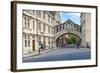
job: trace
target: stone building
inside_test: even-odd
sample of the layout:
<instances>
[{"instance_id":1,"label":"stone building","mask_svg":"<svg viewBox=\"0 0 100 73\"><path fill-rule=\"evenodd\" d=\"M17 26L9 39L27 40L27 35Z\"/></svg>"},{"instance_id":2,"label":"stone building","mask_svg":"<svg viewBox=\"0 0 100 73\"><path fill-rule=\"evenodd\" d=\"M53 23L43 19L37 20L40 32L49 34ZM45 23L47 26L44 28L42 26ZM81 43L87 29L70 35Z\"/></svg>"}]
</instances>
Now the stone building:
<instances>
[{"instance_id":1,"label":"stone building","mask_svg":"<svg viewBox=\"0 0 100 73\"><path fill-rule=\"evenodd\" d=\"M22 34L23 40L23 54L33 52L31 51L35 51L39 49L39 44L41 43L45 46L45 50L46 49L56 46L54 44L54 36L55 32L54 31L54 27L55 25L59 25L61 21L60 17L60 13L59 12L49 11L32 10L23 10L22 13L23 14L22 17L22 22L23 26L22 29L23 33L22 31L23 36Z\"/></svg>"},{"instance_id":2,"label":"stone building","mask_svg":"<svg viewBox=\"0 0 100 73\"><path fill-rule=\"evenodd\" d=\"M89 13L81 13L80 19L81 17L80 25L81 23L81 27L82 41L81 46L84 47L91 47L91 14Z\"/></svg>"},{"instance_id":3,"label":"stone building","mask_svg":"<svg viewBox=\"0 0 100 73\"><path fill-rule=\"evenodd\" d=\"M69 19L67 20L63 23L61 23L61 21L60 12L53 11L49 11L33 10L23 10L22 13L22 30L23 32L22 31L23 46L22 44L23 48L23 54L29 53L34 51L39 50L39 44L41 43L43 44L45 49L49 49L60 45L63 46L65 45L67 41L65 40L66 38L64 37L68 37L67 33L72 33L79 37L81 40L81 46L84 47L90 47L91 41L91 14L87 13L81 13L80 20L81 18L80 24L82 25L79 25L73 22L73 21Z\"/></svg>"}]
</instances>

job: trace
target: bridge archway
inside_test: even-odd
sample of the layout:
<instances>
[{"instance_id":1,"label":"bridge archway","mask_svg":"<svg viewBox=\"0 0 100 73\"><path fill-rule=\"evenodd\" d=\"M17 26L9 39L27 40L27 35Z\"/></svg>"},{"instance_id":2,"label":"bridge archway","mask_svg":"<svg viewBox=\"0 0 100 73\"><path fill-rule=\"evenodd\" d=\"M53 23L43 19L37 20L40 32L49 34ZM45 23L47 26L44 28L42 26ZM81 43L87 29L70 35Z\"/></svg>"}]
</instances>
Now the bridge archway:
<instances>
[{"instance_id":1,"label":"bridge archway","mask_svg":"<svg viewBox=\"0 0 100 73\"><path fill-rule=\"evenodd\" d=\"M71 33L79 37L80 39L81 37L81 33L78 31L76 31L72 29L67 29L63 30L59 32L56 33L55 38L56 39L62 35L67 33Z\"/></svg>"},{"instance_id":2,"label":"bridge archway","mask_svg":"<svg viewBox=\"0 0 100 73\"><path fill-rule=\"evenodd\" d=\"M80 46L82 41L81 37L74 33L70 33L72 32L68 33L65 33L56 38L56 46L59 47L71 47L69 46L73 47L77 47L78 43ZM73 41L74 40L72 44L70 40L69 42L69 36L68 35L70 34L74 36L74 37ZM75 42L74 43L74 41L75 41Z\"/></svg>"}]
</instances>

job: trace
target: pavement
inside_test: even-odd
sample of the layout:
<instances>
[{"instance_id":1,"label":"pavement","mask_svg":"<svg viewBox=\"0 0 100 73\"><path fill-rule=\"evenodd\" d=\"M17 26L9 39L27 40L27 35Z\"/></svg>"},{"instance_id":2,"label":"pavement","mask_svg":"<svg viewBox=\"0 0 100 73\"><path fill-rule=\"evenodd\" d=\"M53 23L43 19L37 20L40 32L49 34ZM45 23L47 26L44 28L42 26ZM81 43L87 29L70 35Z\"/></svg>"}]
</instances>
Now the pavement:
<instances>
[{"instance_id":1,"label":"pavement","mask_svg":"<svg viewBox=\"0 0 100 73\"><path fill-rule=\"evenodd\" d=\"M41 49L40 54L38 50L28 53L24 54L23 57L27 57L36 56L44 54L51 52L52 52L58 49L59 48L54 48L52 49L48 49L42 50Z\"/></svg>"},{"instance_id":2,"label":"pavement","mask_svg":"<svg viewBox=\"0 0 100 73\"><path fill-rule=\"evenodd\" d=\"M73 48L56 48L58 49L54 49L53 51L48 51L42 52L39 56L39 54L34 56L33 54L33 56L31 55L32 56L23 57L23 62L35 62L46 61L50 61L63 60L75 60L86 59L90 59L91 57L91 50L87 48L79 48L81 49Z\"/></svg>"}]
</instances>

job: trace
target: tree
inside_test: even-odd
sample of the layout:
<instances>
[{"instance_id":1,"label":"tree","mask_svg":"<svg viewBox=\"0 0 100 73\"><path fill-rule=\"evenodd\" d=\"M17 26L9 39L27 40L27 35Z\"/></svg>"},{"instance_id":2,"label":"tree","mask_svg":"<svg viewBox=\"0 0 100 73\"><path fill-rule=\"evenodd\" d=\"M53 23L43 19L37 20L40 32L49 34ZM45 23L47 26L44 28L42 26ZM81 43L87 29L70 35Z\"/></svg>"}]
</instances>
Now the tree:
<instances>
[{"instance_id":1,"label":"tree","mask_svg":"<svg viewBox=\"0 0 100 73\"><path fill-rule=\"evenodd\" d=\"M71 44L76 44L79 40L79 39L76 35L70 34L68 34L68 42Z\"/></svg>"}]
</instances>

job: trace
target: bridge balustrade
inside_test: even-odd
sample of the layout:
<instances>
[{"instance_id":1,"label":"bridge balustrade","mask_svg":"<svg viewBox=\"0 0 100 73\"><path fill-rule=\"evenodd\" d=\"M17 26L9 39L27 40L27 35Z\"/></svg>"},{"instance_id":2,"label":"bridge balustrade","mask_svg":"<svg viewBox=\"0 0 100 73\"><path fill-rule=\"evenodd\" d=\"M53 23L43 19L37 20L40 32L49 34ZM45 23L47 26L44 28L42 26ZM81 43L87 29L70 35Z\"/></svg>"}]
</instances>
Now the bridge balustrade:
<instances>
[{"instance_id":1,"label":"bridge balustrade","mask_svg":"<svg viewBox=\"0 0 100 73\"><path fill-rule=\"evenodd\" d=\"M71 26L68 27L68 24L61 24L57 26L55 26L55 29L56 33L66 30L70 30L69 29L74 31L81 32L80 26L77 25Z\"/></svg>"}]
</instances>

